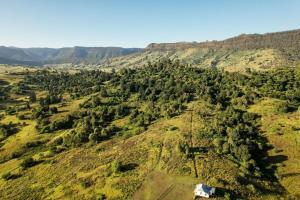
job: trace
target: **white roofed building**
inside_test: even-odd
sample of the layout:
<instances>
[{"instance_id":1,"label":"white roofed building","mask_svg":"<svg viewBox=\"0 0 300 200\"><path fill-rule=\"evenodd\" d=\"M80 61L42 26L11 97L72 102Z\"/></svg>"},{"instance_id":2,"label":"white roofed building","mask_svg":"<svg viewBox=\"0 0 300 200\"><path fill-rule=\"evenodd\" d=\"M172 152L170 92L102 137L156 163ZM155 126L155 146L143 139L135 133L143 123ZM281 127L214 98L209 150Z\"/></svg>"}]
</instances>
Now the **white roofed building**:
<instances>
[{"instance_id":1,"label":"white roofed building","mask_svg":"<svg viewBox=\"0 0 300 200\"><path fill-rule=\"evenodd\" d=\"M197 184L195 188L194 193L195 197L204 197L208 198L214 195L216 190L216 188L208 186L204 184L200 183L201 184Z\"/></svg>"}]
</instances>

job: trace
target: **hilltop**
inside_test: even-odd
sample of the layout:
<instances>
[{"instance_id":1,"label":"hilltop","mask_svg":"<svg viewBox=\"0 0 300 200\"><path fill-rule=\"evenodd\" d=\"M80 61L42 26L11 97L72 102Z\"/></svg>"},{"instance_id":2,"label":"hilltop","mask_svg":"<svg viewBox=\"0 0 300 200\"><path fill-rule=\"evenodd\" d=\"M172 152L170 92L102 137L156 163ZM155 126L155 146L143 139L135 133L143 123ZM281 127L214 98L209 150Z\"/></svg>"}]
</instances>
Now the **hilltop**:
<instances>
[{"instance_id":1,"label":"hilltop","mask_svg":"<svg viewBox=\"0 0 300 200\"><path fill-rule=\"evenodd\" d=\"M243 34L239 36L220 41L212 41L197 43L198 42L158 43L159 44L154 43L147 46L144 51L139 53L110 59L99 66L104 67L108 66L117 68L124 67L139 67L144 65L148 62L157 61L162 58L166 57L172 59L179 59L187 65L205 68L215 67L231 71L244 71L248 68L256 70L266 70L287 65L295 65L299 64L300 58L300 41L300 30L298 30L261 34Z\"/></svg>"}]
</instances>

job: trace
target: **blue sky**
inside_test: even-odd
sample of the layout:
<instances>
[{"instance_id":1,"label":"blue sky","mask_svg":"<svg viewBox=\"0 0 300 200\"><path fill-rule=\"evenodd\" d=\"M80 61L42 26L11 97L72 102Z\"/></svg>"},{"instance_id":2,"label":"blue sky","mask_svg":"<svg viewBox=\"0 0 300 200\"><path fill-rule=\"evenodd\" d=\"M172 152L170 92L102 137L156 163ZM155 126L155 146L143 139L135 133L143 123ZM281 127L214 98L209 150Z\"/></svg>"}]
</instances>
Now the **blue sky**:
<instances>
[{"instance_id":1,"label":"blue sky","mask_svg":"<svg viewBox=\"0 0 300 200\"><path fill-rule=\"evenodd\" d=\"M112 46L135 47L143 47L152 42L204 41L209 40L219 40L245 33L261 33L287 30L300 28L300 0L294 0L180 0L0 0L0 45L23 47L55 47L78 46Z\"/></svg>"}]
</instances>

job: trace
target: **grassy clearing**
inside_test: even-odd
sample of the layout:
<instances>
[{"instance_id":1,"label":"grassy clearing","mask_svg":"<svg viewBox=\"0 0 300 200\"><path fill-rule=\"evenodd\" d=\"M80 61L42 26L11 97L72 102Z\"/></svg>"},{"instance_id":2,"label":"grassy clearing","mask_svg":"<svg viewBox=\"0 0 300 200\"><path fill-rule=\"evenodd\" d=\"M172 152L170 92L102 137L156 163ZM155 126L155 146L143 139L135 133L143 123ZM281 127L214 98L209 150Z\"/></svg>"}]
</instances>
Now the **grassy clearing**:
<instances>
[{"instance_id":1,"label":"grassy clearing","mask_svg":"<svg viewBox=\"0 0 300 200\"><path fill-rule=\"evenodd\" d=\"M71 113L76 111L80 108L79 105L85 101L88 97L86 97L84 98L75 100L68 102L62 104L64 105L52 105L58 107L58 113L51 116L50 119L52 121L64 118L66 116Z\"/></svg>"},{"instance_id":2,"label":"grassy clearing","mask_svg":"<svg viewBox=\"0 0 300 200\"><path fill-rule=\"evenodd\" d=\"M17 123L21 122L26 124L18 133L9 137L5 142L4 147L3 145L1 149L0 156L1 158L9 156L11 153L21 149L24 145L26 143L33 140L41 137L35 128L36 124L37 123L31 120L20 120L16 118L16 116L8 116L1 120L1 123L7 124L10 122Z\"/></svg>"}]
</instances>

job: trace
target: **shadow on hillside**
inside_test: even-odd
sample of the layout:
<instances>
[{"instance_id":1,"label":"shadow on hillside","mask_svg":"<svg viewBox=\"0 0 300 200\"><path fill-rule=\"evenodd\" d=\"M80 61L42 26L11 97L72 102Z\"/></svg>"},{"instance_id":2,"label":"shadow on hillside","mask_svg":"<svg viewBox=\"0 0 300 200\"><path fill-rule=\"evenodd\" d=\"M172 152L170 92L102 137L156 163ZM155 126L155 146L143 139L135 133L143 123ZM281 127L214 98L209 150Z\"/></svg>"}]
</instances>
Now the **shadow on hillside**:
<instances>
[{"instance_id":1,"label":"shadow on hillside","mask_svg":"<svg viewBox=\"0 0 300 200\"><path fill-rule=\"evenodd\" d=\"M121 166L121 171L124 172L133 170L138 167L138 164L134 163L127 163L129 164L125 164Z\"/></svg>"},{"instance_id":2,"label":"shadow on hillside","mask_svg":"<svg viewBox=\"0 0 300 200\"><path fill-rule=\"evenodd\" d=\"M270 186L272 187L267 187L262 183L261 182L249 177L246 178L247 180L242 180L240 181L245 181L252 184L261 192L265 194L274 194L283 195L286 191L284 187L280 184L279 179L276 173L278 166L282 165L284 161L285 161L289 158L285 155L274 155L270 156L268 152L274 148L273 146L269 144L267 139L265 136L261 136L261 140L265 145L265 147L261 155L260 154L261 159L259 159L259 163L258 163L263 174L263 176L259 179L262 180L267 181L271 183ZM283 151L278 151L279 154ZM241 179L245 179L245 178L241 178Z\"/></svg>"},{"instance_id":3,"label":"shadow on hillside","mask_svg":"<svg viewBox=\"0 0 300 200\"><path fill-rule=\"evenodd\" d=\"M277 155L273 156L270 156L265 159L266 162L270 164L268 165L272 165L284 162L285 161L289 158L288 157L284 155Z\"/></svg>"},{"instance_id":4,"label":"shadow on hillside","mask_svg":"<svg viewBox=\"0 0 300 200\"><path fill-rule=\"evenodd\" d=\"M69 110L60 110L56 113L62 113L69 112Z\"/></svg>"},{"instance_id":5,"label":"shadow on hillside","mask_svg":"<svg viewBox=\"0 0 300 200\"><path fill-rule=\"evenodd\" d=\"M300 173L285 173L287 174L282 174L281 177L284 178L296 176L300 176Z\"/></svg>"},{"instance_id":6,"label":"shadow on hillside","mask_svg":"<svg viewBox=\"0 0 300 200\"><path fill-rule=\"evenodd\" d=\"M216 187L216 194L213 196L216 198L223 198L227 195L229 195L231 199L235 199L237 198L236 194L232 191L228 189L219 187Z\"/></svg>"}]
</instances>

